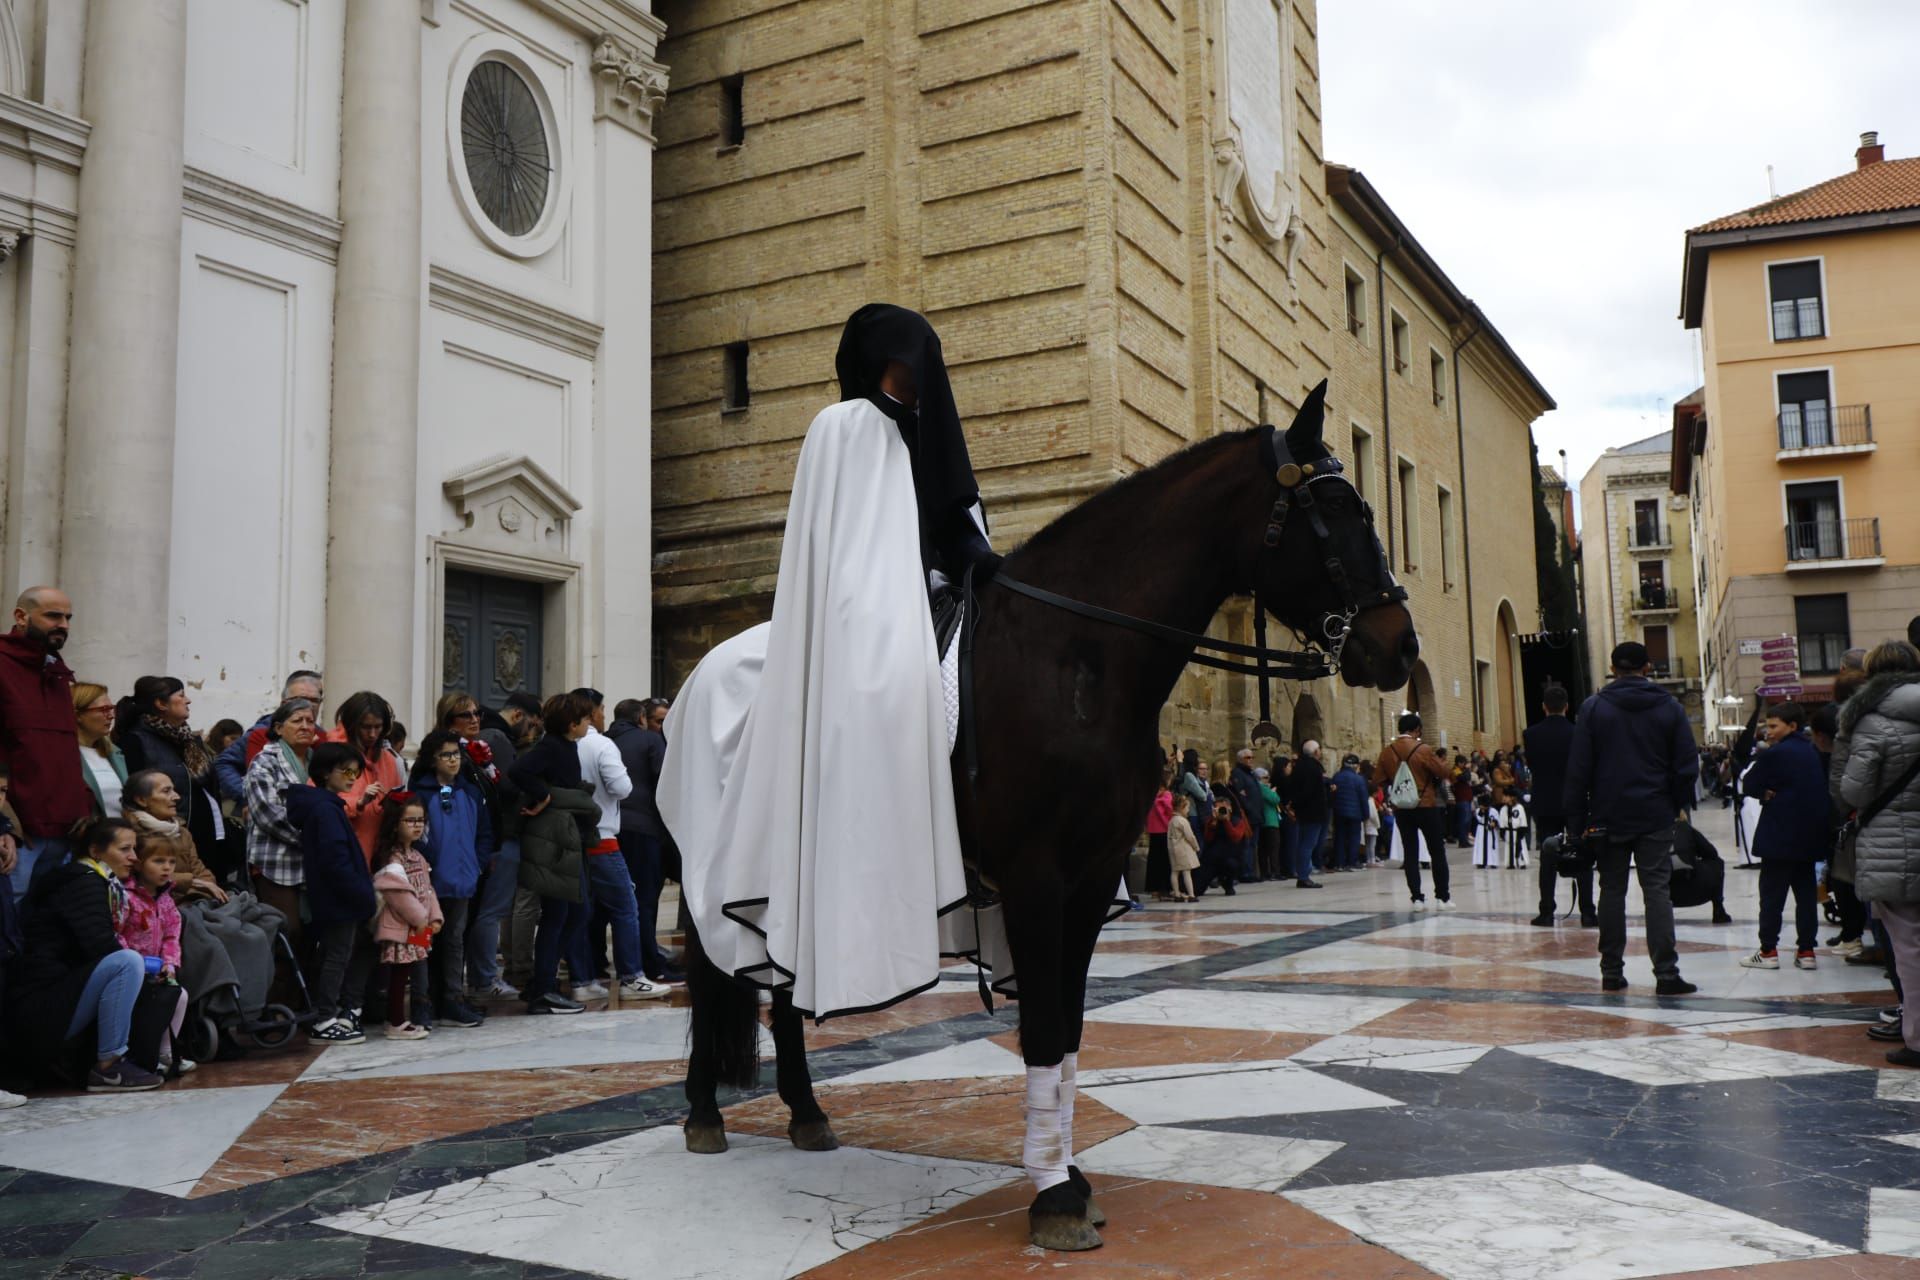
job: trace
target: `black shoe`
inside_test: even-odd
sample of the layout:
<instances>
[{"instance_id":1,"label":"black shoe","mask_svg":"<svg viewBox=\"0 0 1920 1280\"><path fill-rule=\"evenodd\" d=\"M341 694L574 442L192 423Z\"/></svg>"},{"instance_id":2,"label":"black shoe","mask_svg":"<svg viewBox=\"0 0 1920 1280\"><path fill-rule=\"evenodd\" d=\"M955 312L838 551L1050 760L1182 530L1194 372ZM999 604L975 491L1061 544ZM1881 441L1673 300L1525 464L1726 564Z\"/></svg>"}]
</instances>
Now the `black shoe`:
<instances>
[{"instance_id":1,"label":"black shoe","mask_svg":"<svg viewBox=\"0 0 1920 1280\"><path fill-rule=\"evenodd\" d=\"M1733 923L1733 917L1728 913L1716 907L1710 922L1717 925Z\"/></svg>"},{"instance_id":2,"label":"black shoe","mask_svg":"<svg viewBox=\"0 0 1920 1280\"><path fill-rule=\"evenodd\" d=\"M1886 1060L1893 1065L1905 1067L1920 1067L1920 1052L1904 1046L1890 1051L1886 1055Z\"/></svg>"},{"instance_id":3,"label":"black shoe","mask_svg":"<svg viewBox=\"0 0 1920 1280\"><path fill-rule=\"evenodd\" d=\"M555 991L535 998L528 1003L528 1014L576 1014L584 1011L585 1005L560 995Z\"/></svg>"},{"instance_id":4,"label":"black shoe","mask_svg":"<svg viewBox=\"0 0 1920 1280\"><path fill-rule=\"evenodd\" d=\"M470 1028L480 1026L485 1020L484 1015L477 1010L463 1002L450 1002L441 1021L447 1026L461 1028Z\"/></svg>"},{"instance_id":5,"label":"black shoe","mask_svg":"<svg viewBox=\"0 0 1920 1280\"><path fill-rule=\"evenodd\" d=\"M1901 1026L1877 1023L1868 1027L1866 1034L1869 1038L1879 1041L1895 1043L1904 1043L1904 1038Z\"/></svg>"},{"instance_id":6,"label":"black shoe","mask_svg":"<svg viewBox=\"0 0 1920 1280\"><path fill-rule=\"evenodd\" d=\"M1231 885L1228 885L1223 888L1223 892L1225 896L1237 896L1235 888Z\"/></svg>"},{"instance_id":7,"label":"black shoe","mask_svg":"<svg viewBox=\"0 0 1920 1280\"><path fill-rule=\"evenodd\" d=\"M1605 975L1602 979L1602 991L1618 991L1628 989L1629 981L1622 975Z\"/></svg>"},{"instance_id":8,"label":"black shoe","mask_svg":"<svg viewBox=\"0 0 1920 1280\"><path fill-rule=\"evenodd\" d=\"M686 981L686 975L681 971L670 969L663 969L659 973L647 975L651 981L671 985L683 985Z\"/></svg>"},{"instance_id":9,"label":"black shoe","mask_svg":"<svg viewBox=\"0 0 1920 1280\"><path fill-rule=\"evenodd\" d=\"M1678 977L1671 978L1661 978L1657 980L1655 991L1657 995L1675 996L1692 994L1698 991L1698 986Z\"/></svg>"},{"instance_id":10,"label":"black shoe","mask_svg":"<svg viewBox=\"0 0 1920 1280\"><path fill-rule=\"evenodd\" d=\"M1596 914L1583 914L1580 919L1581 928L1598 928L1600 923L1599 918Z\"/></svg>"},{"instance_id":11,"label":"black shoe","mask_svg":"<svg viewBox=\"0 0 1920 1280\"><path fill-rule=\"evenodd\" d=\"M1316 888L1324 887L1323 885L1309 878L1296 881L1296 887L1303 889Z\"/></svg>"},{"instance_id":12,"label":"black shoe","mask_svg":"<svg viewBox=\"0 0 1920 1280\"><path fill-rule=\"evenodd\" d=\"M1543 911L1528 923L1537 927L1553 927L1557 921L1551 912Z\"/></svg>"}]
</instances>

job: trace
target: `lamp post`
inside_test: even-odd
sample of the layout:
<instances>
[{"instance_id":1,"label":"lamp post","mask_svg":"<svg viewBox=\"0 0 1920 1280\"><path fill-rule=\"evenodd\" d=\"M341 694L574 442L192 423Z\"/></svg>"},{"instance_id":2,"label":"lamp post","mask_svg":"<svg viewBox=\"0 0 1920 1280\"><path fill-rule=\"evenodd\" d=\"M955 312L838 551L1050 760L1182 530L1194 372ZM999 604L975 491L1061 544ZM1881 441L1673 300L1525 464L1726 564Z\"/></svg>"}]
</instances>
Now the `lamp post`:
<instances>
[{"instance_id":1,"label":"lamp post","mask_svg":"<svg viewBox=\"0 0 1920 1280\"><path fill-rule=\"evenodd\" d=\"M1718 713L1715 731L1724 733L1736 728L1740 722L1740 712L1744 701L1737 695L1729 694L1717 700Z\"/></svg>"}]
</instances>

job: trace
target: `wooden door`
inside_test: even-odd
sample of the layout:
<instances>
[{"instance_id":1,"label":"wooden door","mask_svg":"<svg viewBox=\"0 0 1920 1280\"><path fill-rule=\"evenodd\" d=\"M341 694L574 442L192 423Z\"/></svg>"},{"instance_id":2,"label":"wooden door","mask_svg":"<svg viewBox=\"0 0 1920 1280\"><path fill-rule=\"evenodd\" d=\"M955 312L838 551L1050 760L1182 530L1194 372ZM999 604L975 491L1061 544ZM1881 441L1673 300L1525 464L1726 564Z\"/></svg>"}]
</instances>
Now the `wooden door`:
<instances>
[{"instance_id":1,"label":"wooden door","mask_svg":"<svg viewBox=\"0 0 1920 1280\"><path fill-rule=\"evenodd\" d=\"M536 583L449 569L445 580L443 634L443 693L457 689L471 693L485 706L499 708L509 694L520 690L539 694L542 657L542 587Z\"/></svg>"}]
</instances>

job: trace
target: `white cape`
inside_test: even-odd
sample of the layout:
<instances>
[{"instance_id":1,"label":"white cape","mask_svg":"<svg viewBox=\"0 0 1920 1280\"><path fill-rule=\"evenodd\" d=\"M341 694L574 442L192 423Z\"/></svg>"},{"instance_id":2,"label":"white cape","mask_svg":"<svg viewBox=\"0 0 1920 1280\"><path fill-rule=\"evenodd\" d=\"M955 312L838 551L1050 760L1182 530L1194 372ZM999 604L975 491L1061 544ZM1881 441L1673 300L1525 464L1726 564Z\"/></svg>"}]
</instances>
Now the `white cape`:
<instances>
[{"instance_id":1,"label":"white cape","mask_svg":"<svg viewBox=\"0 0 1920 1280\"><path fill-rule=\"evenodd\" d=\"M818 1017L884 1006L936 983L944 951L969 950L973 912L960 910L966 891L952 789L945 703L919 547L918 520L909 452L894 423L864 399L832 405L815 418L799 453L771 621L716 646L690 675L666 722L669 749L656 793L661 813L683 856L685 897L708 957L726 973L791 992L796 1007Z\"/></svg>"}]
</instances>

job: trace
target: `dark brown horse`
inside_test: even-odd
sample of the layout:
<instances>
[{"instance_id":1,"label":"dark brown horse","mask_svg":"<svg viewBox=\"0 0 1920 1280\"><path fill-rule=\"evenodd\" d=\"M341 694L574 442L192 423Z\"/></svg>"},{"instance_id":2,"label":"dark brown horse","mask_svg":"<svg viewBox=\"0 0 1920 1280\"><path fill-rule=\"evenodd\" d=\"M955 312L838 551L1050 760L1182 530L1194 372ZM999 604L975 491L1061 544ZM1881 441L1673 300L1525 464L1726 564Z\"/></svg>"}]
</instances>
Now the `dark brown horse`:
<instances>
[{"instance_id":1,"label":"dark brown horse","mask_svg":"<svg viewBox=\"0 0 1920 1280\"><path fill-rule=\"evenodd\" d=\"M1191 645L1070 612L999 585L986 588L974 648L977 778L955 765L955 792L963 842L1000 892L1019 986L1021 1051L1029 1069L1028 1170L1040 1190L1029 1212L1032 1239L1047 1249L1087 1249L1100 1244L1090 1185L1071 1164L1071 1140L1035 1099L1035 1078L1059 1080L1060 1063L1080 1045L1086 978L1097 937L1162 775L1159 715L1190 655ZM1193 633L1202 632L1229 597L1252 591L1283 624L1329 642L1346 684L1392 689L1403 685L1418 654L1418 638L1374 532L1371 512L1321 445L1324 382L1285 433L1256 428L1215 437L1117 484L1060 518L1006 558L1002 575L1079 601ZM757 999L706 961L690 937L689 970L693 1002L686 1139L693 1152L725 1151L716 1085L750 1086L756 1078ZM837 1141L811 1090L799 1013L777 992L772 1017L779 1094L792 1113L789 1136L802 1149L830 1150ZM1059 804L1036 818L1030 787L1044 777ZM1053 1094L1071 1108L1071 1080Z\"/></svg>"}]
</instances>

